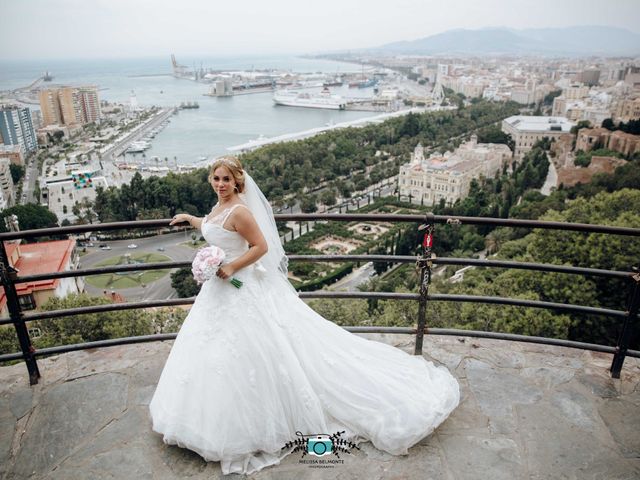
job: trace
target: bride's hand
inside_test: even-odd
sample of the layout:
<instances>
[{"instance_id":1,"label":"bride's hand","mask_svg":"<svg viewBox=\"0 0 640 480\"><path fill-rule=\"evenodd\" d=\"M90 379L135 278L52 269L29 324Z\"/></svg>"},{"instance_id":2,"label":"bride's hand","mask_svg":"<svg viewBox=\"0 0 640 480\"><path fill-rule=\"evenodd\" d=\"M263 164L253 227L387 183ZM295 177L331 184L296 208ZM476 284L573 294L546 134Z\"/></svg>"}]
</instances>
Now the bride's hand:
<instances>
[{"instance_id":1,"label":"bride's hand","mask_svg":"<svg viewBox=\"0 0 640 480\"><path fill-rule=\"evenodd\" d=\"M176 214L172 219L169 224L171 226L179 223L188 222L190 223L190 219L193 215L185 214Z\"/></svg>"},{"instance_id":2,"label":"bride's hand","mask_svg":"<svg viewBox=\"0 0 640 480\"><path fill-rule=\"evenodd\" d=\"M228 264L222 266L218 268L216 275L220 278L222 279L226 279L230 277L235 273L235 269L230 265L232 264Z\"/></svg>"}]
</instances>

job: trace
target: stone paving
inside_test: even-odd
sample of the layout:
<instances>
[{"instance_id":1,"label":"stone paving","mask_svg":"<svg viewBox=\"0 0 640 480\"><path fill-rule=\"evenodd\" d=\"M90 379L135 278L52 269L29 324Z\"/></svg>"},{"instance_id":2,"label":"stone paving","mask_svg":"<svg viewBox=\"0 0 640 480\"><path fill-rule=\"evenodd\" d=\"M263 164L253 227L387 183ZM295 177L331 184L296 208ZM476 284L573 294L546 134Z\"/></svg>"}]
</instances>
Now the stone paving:
<instances>
[{"instance_id":1,"label":"stone paving","mask_svg":"<svg viewBox=\"0 0 640 480\"><path fill-rule=\"evenodd\" d=\"M161 436L151 431L148 406L172 342L159 342L73 352L40 360L41 383L30 388L24 363L0 368L0 479L194 479L245 478L282 480L303 478L368 479L640 479L640 361L627 358L620 381L611 379L608 370L612 356L571 349L503 341L454 337L430 337L425 339L425 357L448 367L460 381L462 396L460 405L438 429L409 450L409 455L393 456L374 448L369 442L360 444L361 450L341 455L345 463L328 468L314 468L300 462L300 453L291 454L278 464L250 476L234 475L223 476L218 462L206 462L195 453L162 443ZM361 334L367 338L387 342L411 353L414 339L405 335Z\"/></svg>"}]
</instances>

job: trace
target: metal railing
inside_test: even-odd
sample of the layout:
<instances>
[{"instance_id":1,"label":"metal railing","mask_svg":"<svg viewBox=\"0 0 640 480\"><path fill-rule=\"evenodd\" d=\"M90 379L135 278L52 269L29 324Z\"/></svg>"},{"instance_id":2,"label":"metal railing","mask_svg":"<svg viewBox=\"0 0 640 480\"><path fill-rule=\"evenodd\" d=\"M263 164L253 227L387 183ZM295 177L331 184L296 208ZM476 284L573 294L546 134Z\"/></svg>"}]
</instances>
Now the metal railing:
<instances>
[{"instance_id":1,"label":"metal railing","mask_svg":"<svg viewBox=\"0 0 640 480\"><path fill-rule=\"evenodd\" d=\"M299 293L300 298L353 298L410 301L418 301L417 327L344 326L350 332L375 333L401 333L416 335L415 354L422 355L424 334L465 336L517 341L584 349L612 354L611 376L618 379L626 356L640 357L640 351L628 349L637 327L640 302L640 274L637 270L617 271L561 265L463 258L437 258L432 253L434 233L437 224L462 224L551 229L640 237L640 229L586 224L479 217L441 216L430 214L424 215L364 214L281 214L275 216L277 221L318 221L416 223L424 234L421 254L417 256L377 255L289 255L290 261L319 262L338 262L342 261L400 263L415 263L420 273L419 292L413 293L317 291ZM40 376L37 357L85 349L162 340L175 339L177 333L138 336L35 349L31 341L27 327L28 322L89 313L193 304L195 297L164 300L155 300L98 305L60 310L25 313L21 309L15 284L47 279L75 277L108 273L176 268L190 266L190 262L165 262L92 268L25 276L19 276L8 260L4 242L9 240L56 236L101 231L167 228L169 220L161 219L49 228L16 232L0 233L0 280L5 290L9 317L0 319L0 325L13 324L19 341L21 352L0 355L0 362L23 359L27 367L31 385L36 384ZM428 294L433 265L470 265L483 267L519 269L601 277L626 280L629 288L629 298L626 310L615 310L588 306L511 298L466 295ZM428 328L426 323L428 303L433 301L456 302L468 302L538 308L590 315L602 315L619 320L622 324L616 345L602 345L560 339L513 334L458 329Z\"/></svg>"}]
</instances>

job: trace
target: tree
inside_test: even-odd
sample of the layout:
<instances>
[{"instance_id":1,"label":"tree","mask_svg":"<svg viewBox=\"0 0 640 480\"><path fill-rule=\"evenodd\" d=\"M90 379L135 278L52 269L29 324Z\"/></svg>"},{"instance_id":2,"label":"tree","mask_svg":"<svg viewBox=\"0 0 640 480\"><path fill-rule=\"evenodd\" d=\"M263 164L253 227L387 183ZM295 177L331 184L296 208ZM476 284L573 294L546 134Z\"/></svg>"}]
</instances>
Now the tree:
<instances>
[{"instance_id":1,"label":"tree","mask_svg":"<svg viewBox=\"0 0 640 480\"><path fill-rule=\"evenodd\" d=\"M574 135L578 133L581 129L585 128L589 128L592 126L591 125L590 121L586 120L581 120L575 126L571 128L570 133L574 134Z\"/></svg>"},{"instance_id":2,"label":"tree","mask_svg":"<svg viewBox=\"0 0 640 480\"><path fill-rule=\"evenodd\" d=\"M201 286L197 284L190 269L188 268L182 268L171 274L171 284L181 298L186 298L194 296L199 293Z\"/></svg>"},{"instance_id":3,"label":"tree","mask_svg":"<svg viewBox=\"0 0 640 480\"><path fill-rule=\"evenodd\" d=\"M317 199L316 195L305 195L300 198L300 207L303 213L312 213L317 211Z\"/></svg>"},{"instance_id":4,"label":"tree","mask_svg":"<svg viewBox=\"0 0 640 480\"><path fill-rule=\"evenodd\" d=\"M336 204L336 197L335 192L331 189L326 189L321 193L320 198L320 202L326 206L332 206Z\"/></svg>"},{"instance_id":5,"label":"tree","mask_svg":"<svg viewBox=\"0 0 640 480\"><path fill-rule=\"evenodd\" d=\"M561 90L556 90L551 92L544 97L543 102L544 105L549 106L553 105L553 103L554 99L562 94L562 90L560 89Z\"/></svg>"},{"instance_id":6,"label":"tree","mask_svg":"<svg viewBox=\"0 0 640 480\"><path fill-rule=\"evenodd\" d=\"M42 335L34 340L34 344L38 348L108 339L151 334L152 330L149 315L145 310L123 310L117 311L78 315L35 321L34 326L40 329ZM42 310L46 311L67 309L86 306L107 304L111 303L109 299L102 297L93 297L84 294L71 294L64 298L52 297L42 306Z\"/></svg>"},{"instance_id":7,"label":"tree","mask_svg":"<svg viewBox=\"0 0 640 480\"><path fill-rule=\"evenodd\" d=\"M593 233L581 233L562 230L534 230L526 239L526 258L539 263L563 264L612 270L630 271L640 257L640 239ZM540 219L545 220L625 226L640 228L640 190L623 189L612 193L601 192L590 198L576 198L561 212L551 210ZM605 278L594 277L576 282L574 278L562 285L538 287L540 294L551 301L558 301L569 303L576 300L587 301L587 305L598 306L622 310L626 309L626 298L629 286L622 281ZM578 317L573 315L574 320L569 333L570 339L600 343L611 343L617 340L618 322L610 319L595 319L591 317Z\"/></svg>"},{"instance_id":8,"label":"tree","mask_svg":"<svg viewBox=\"0 0 640 480\"><path fill-rule=\"evenodd\" d=\"M0 216L5 217L16 214L19 220L20 229L23 230L37 229L50 227L54 227L58 225L58 217L46 207L32 203L22 205L16 205L0 212ZM0 232L7 232L6 227L3 220L0 224Z\"/></svg>"},{"instance_id":9,"label":"tree","mask_svg":"<svg viewBox=\"0 0 640 480\"><path fill-rule=\"evenodd\" d=\"M483 143L504 144L508 146L513 151L515 147L515 143L510 134L503 132L498 126L494 126L481 130L478 134L478 143Z\"/></svg>"},{"instance_id":10,"label":"tree","mask_svg":"<svg viewBox=\"0 0 640 480\"><path fill-rule=\"evenodd\" d=\"M616 130L616 126L612 118L608 118L604 119L601 126L606 129L611 131Z\"/></svg>"},{"instance_id":11,"label":"tree","mask_svg":"<svg viewBox=\"0 0 640 480\"><path fill-rule=\"evenodd\" d=\"M351 326L352 325L371 325L371 318L368 313L367 308L367 302L364 300L357 300L325 299L320 300L311 300L308 305L323 317L339 325Z\"/></svg>"},{"instance_id":12,"label":"tree","mask_svg":"<svg viewBox=\"0 0 640 480\"><path fill-rule=\"evenodd\" d=\"M25 174L25 170L24 166L11 163L9 164L10 172L11 176L14 184L17 184L24 175Z\"/></svg>"}]
</instances>

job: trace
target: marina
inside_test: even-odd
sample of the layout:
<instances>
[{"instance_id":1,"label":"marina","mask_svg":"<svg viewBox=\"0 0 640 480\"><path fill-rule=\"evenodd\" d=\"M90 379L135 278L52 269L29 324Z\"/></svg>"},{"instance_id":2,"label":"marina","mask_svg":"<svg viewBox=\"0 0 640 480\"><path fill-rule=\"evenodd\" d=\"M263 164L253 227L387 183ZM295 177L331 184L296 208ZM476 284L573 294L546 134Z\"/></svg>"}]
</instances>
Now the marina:
<instances>
[{"instance_id":1,"label":"marina","mask_svg":"<svg viewBox=\"0 0 640 480\"><path fill-rule=\"evenodd\" d=\"M385 82L390 82L391 78L378 82L375 88L349 88L348 83L353 80L362 81L362 67L358 64L287 57L212 58L205 62L215 66L216 73L196 82L171 75L167 57L153 59L106 61L74 61L34 63L28 67L0 64L0 101L15 101L16 93L22 98L29 89L44 87L43 72L50 71L57 85L98 85L100 98L121 111L128 111L135 107L131 104L132 90L135 94L136 107L147 109L152 107L179 112L169 123L148 128L142 133L137 132L123 144L118 143L110 153L131 164L139 163L140 157L168 159L175 165L191 165L227 153L229 147L324 128L328 125L345 124L405 108L401 102L393 99L383 104L373 99L386 91ZM280 89L316 96L327 86L331 96L345 99L345 108L297 108L277 105L273 98ZM226 75L230 96L209 95L219 75ZM271 83L260 87L265 75ZM365 72L366 79L374 73L372 69ZM28 107L38 111L39 104Z\"/></svg>"}]
</instances>

